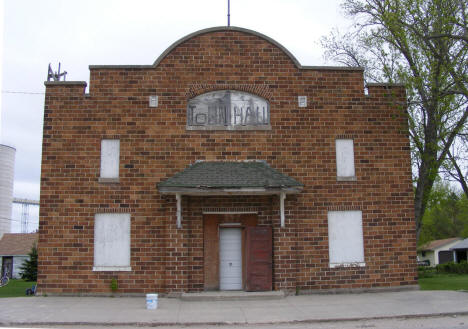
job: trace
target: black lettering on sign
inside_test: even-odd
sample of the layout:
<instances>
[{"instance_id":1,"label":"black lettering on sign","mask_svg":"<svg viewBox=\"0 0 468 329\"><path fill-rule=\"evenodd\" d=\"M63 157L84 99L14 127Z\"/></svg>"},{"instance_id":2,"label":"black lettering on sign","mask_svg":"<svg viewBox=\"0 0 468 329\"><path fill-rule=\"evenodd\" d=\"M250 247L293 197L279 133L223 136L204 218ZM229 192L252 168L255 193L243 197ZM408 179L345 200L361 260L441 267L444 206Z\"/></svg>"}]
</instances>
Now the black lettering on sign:
<instances>
[{"instance_id":1,"label":"black lettering on sign","mask_svg":"<svg viewBox=\"0 0 468 329\"><path fill-rule=\"evenodd\" d=\"M236 127L261 126L270 126L269 116L269 105L268 101L259 96L244 92L228 90L220 90L206 93L198 96L188 101L187 110L187 127L194 126L192 127L202 126L206 129L212 128L236 129Z\"/></svg>"}]
</instances>

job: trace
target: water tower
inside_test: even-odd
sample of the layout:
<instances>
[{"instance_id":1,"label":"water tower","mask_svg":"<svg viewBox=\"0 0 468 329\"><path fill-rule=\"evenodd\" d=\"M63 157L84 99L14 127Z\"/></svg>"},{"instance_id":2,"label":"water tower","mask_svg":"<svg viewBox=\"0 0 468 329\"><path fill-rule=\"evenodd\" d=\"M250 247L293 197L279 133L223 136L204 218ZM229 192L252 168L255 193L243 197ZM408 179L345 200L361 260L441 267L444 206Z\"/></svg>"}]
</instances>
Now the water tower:
<instances>
[{"instance_id":1,"label":"water tower","mask_svg":"<svg viewBox=\"0 0 468 329\"><path fill-rule=\"evenodd\" d=\"M13 193L14 171L14 167L15 155L16 151L15 148L6 145L0 144L0 239L4 233L10 233L11 229L12 209Z\"/></svg>"}]
</instances>

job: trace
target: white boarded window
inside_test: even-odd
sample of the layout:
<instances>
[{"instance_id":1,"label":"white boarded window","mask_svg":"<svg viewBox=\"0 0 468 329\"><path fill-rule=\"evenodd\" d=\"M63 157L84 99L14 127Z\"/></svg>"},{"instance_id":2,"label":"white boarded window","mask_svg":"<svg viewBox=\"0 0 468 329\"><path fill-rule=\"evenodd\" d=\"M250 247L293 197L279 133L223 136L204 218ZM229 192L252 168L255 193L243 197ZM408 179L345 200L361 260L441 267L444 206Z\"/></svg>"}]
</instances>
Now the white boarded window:
<instances>
[{"instance_id":1,"label":"white boarded window","mask_svg":"<svg viewBox=\"0 0 468 329\"><path fill-rule=\"evenodd\" d=\"M354 152L353 145L353 139L336 139L336 156L337 178L339 180L355 180Z\"/></svg>"},{"instance_id":2,"label":"white boarded window","mask_svg":"<svg viewBox=\"0 0 468 329\"><path fill-rule=\"evenodd\" d=\"M362 211L328 211L328 218L329 246L329 253L330 267L345 266L365 266L364 259L364 249L362 223Z\"/></svg>"},{"instance_id":3,"label":"white boarded window","mask_svg":"<svg viewBox=\"0 0 468 329\"><path fill-rule=\"evenodd\" d=\"M130 271L130 214L112 213L107 213L103 214L95 214L94 242L94 264L93 271Z\"/></svg>"},{"instance_id":4,"label":"white boarded window","mask_svg":"<svg viewBox=\"0 0 468 329\"><path fill-rule=\"evenodd\" d=\"M100 178L119 178L119 168L120 146L120 141L118 140L105 139L101 141L101 161Z\"/></svg>"}]
</instances>

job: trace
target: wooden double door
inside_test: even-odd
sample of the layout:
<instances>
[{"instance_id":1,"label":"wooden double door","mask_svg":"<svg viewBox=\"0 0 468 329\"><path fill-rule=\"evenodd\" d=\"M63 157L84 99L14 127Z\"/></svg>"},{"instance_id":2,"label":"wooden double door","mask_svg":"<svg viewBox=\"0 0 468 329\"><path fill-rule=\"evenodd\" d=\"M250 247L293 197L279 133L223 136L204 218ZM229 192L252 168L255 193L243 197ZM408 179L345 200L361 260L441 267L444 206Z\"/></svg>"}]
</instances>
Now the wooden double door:
<instances>
[{"instance_id":1,"label":"wooden double door","mask_svg":"<svg viewBox=\"0 0 468 329\"><path fill-rule=\"evenodd\" d=\"M272 230L270 226L257 226L257 214L210 214L204 216L204 290L235 290L258 291L267 291L272 289Z\"/></svg>"}]
</instances>

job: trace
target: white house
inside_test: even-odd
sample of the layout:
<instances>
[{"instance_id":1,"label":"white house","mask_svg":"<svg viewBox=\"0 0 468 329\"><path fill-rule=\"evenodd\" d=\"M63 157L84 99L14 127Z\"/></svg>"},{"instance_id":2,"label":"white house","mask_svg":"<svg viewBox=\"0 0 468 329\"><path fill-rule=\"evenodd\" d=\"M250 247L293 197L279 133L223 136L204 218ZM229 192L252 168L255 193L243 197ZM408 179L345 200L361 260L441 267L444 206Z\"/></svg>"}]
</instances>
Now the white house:
<instances>
[{"instance_id":1,"label":"white house","mask_svg":"<svg viewBox=\"0 0 468 329\"><path fill-rule=\"evenodd\" d=\"M458 263L462 261L468 261L468 255L467 257L468 251L468 238L458 242L454 245L453 245L451 249L453 252L454 261Z\"/></svg>"},{"instance_id":2,"label":"white house","mask_svg":"<svg viewBox=\"0 0 468 329\"><path fill-rule=\"evenodd\" d=\"M38 233L5 233L0 241L0 255L1 275L3 276L7 270L10 278L20 278L21 267L24 261L29 257L28 255L33 245L37 245L38 237Z\"/></svg>"},{"instance_id":3,"label":"white house","mask_svg":"<svg viewBox=\"0 0 468 329\"><path fill-rule=\"evenodd\" d=\"M421 246L417 249L418 261L429 261L429 265L432 266L449 262L454 260L453 255L451 248L459 242L462 238L455 237L457 238L451 238L431 241Z\"/></svg>"}]
</instances>

